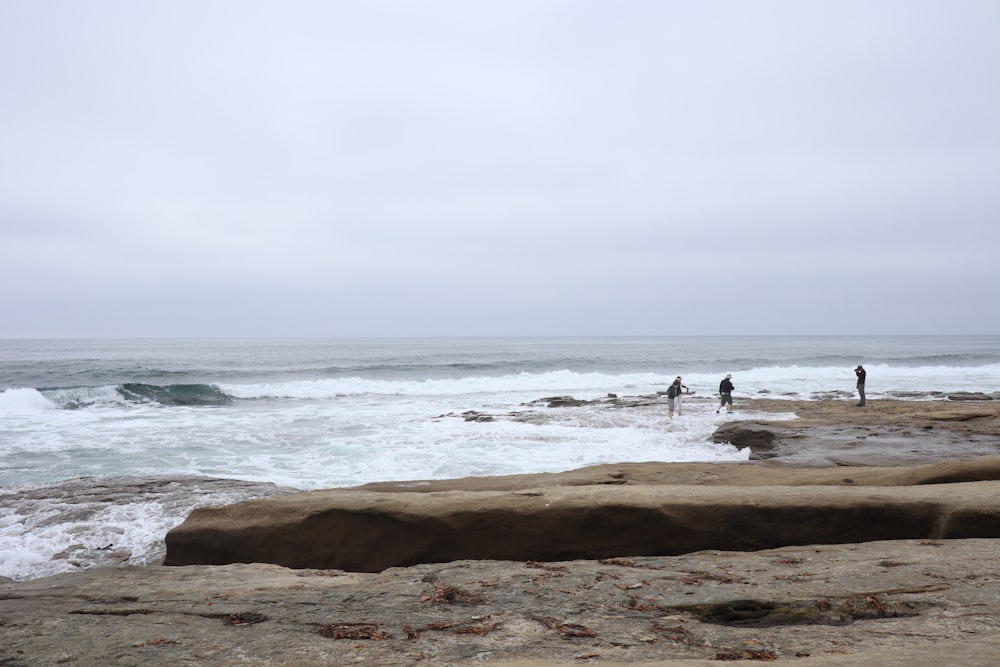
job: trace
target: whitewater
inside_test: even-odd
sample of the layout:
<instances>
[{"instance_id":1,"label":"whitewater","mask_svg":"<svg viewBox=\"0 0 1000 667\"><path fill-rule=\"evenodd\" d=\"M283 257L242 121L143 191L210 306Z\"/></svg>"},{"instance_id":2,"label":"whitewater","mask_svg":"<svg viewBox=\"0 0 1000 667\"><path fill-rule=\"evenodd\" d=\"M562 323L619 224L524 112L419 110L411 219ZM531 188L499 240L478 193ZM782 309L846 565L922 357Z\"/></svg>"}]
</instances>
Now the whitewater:
<instances>
[{"instance_id":1,"label":"whitewater","mask_svg":"<svg viewBox=\"0 0 1000 667\"><path fill-rule=\"evenodd\" d=\"M629 461L746 461L750 452L709 439L722 421L756 416L740 409L740 398L761 396L806 400L853 400L854 368L860 362L868 369L868 398L947 400L948 393L994 393L1000 389L1000 336L967 337L740 337L473 339L0 341L0 576L21 579L113 562L149 564L163 556L163 535L194 508L303 489L352 486L369 482L561 471L593 464ZM548 408L539 400L557 395L592 400L610 395L653 397L650 408L610 410L594 406ZM683 414L670 420L661 393L678 374L689 389ZM726 372L734 374L736 414L715 414L717 385Z\"/></svg>"}]
</instances>

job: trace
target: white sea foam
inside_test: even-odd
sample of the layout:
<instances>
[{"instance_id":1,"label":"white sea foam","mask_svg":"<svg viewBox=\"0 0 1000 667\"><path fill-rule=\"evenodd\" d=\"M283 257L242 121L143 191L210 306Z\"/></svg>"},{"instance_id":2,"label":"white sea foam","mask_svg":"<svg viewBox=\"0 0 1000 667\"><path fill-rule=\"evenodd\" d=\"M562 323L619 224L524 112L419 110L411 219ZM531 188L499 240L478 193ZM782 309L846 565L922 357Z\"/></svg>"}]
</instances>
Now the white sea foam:
<instances>
[{"instance_id":1,"label":"white sea foam","mask_svg":"<svg viewBox=\"0 0 1000 667\"><path fill-rule=\"evenodd\" d=\"M880 397L911 393L920 394L915 398L931 396L935 392L994 392L1000 385L1000 364L971 367L940 366L902 367L883 364L866 365L867 374L866 387L869 397ZM764 367L744 370L733 373L737 391L753 396L762 392L798 398L809 398L812 394L842 390L853 391L856 378L852 370L841 367Z\"/></svg>"},{"instance_id":2,"label":"white sea foam","mask_svg":"<svg viewBox=\"0 0 1000 667\"><path fill-rule=\"evenodd\" d=\"M619 374L583 373L563 370L540 373L523 373L494 377L484 376L447 379L409 380L381 380L356 377L257 384L219 384L220 390L236 398L255 399L259 398L324 399L359 395L402 396L436 396L517 393L536 396L575 392L579 398L592 398L608 392L653 392L665 389L674 378L672 374L646 373ZM856 379L851 369L842 367L767 366L743 369L721 368L717 371L685 373L683 383L699 395L714 394L723 374L733 372L738 394L753 396L761 393L806 399L817 393L853 390ZM867 367L869 396L915 392L929 395L933 392L995 391L1000 384L1000 364L971 367L940 366L902 367L878 364Z\"/></svg>"},{"instance_id":3,"label":"white sea foam","mask_svg":"<svg viewBox=\"0 0 1000 667\"><path fill-rule=\"evenodd\" d=\"M57 408L57 404L48 399L35 389L31 388L8 388L0 392L0 416L9 416L21 414L31 414Z\"/></svg>"},{"instance_id":4,"label":"white sea foam","mask_svg":"<svg viewBox=\"0 0 1000 667\"><path fill-rule=\"evenodd\" d=\"M105 385L96 387L80 387L45 390L45 396L60 407L76 408L102 404L121 404L126 402L118 392L115 385Z\"/></svg>"},{"instance_id":5,"label":"white sea foam","mask_svg":"<svg viewBox=\"0 0 1000 667\"><path fill-rule=\"evenodd\" d=\"M15 579L30 578L102 565L146 565L161 559L165 553L164 535L181 522L191 510L200 506L218 506L281 492L277 487L206 480L125 479L80 479L52 485L26 485L0 491L0 575Z\"/></svg>"},{"instance_id":6,"label":"white sea foam","mask_svg":"<svg viewBox=\"0 0 1000 667\"><path fill-rule=\"evenodd\" d=\"M322 399L364 394L394 396L432 396L512 392L605 391L609 388L652 387L661 386L668 382L667 376L651 373L613 375L598 373L578 373L565 370L542 373L521 373L496 377L481 376L446 379L400 380L383 380L355 377L258 384L218 384L221 390L235 398L277 398Z\"/></svg>"}]
</instances>

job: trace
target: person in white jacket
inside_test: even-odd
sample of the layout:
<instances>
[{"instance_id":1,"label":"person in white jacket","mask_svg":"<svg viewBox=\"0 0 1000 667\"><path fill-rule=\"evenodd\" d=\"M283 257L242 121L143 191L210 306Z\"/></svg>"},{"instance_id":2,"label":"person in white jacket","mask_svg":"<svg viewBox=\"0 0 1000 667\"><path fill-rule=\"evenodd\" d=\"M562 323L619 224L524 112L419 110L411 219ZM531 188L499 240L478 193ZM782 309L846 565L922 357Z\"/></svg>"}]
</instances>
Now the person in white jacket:
<instances>
[{"instance_id":1,"label":"person in white jacket","mask_svg":"<svg viewBox=\"0 0 1000 667\"><path fill-rule=\"evenodd\" d=\"M675 409L680 416L682 403L681 394L687 391L687 387L682 384L682 379L679 375L668 388L667 392L668 404L668 415L672 419Z\"/></svg>"}]
</instances>

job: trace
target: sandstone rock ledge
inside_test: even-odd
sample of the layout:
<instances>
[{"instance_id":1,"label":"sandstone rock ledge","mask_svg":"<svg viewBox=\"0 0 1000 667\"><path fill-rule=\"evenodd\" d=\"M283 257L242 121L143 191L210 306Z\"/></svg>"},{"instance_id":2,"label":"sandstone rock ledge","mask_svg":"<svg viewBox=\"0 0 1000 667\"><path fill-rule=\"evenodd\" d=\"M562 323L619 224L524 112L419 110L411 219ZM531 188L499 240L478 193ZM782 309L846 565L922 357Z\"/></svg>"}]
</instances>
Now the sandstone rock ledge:
<instances>
[{"instance_id":1,"label":"sandstone rock ledge","mask_svg":"<svg viewBox=\"0 0 1000 667\"><path fill-rule=\"evenodd\" d=\"M0 664L9 666L90 665L249 665L295 667L338 665L499 665L644 664L705 666L735 659L824 666L993 665L1000 656L1000 539L889 541L744 552L706 551L676 557L642 557L558 562L464 561L389 569L379 573L349 573L337 570L287 569L273 564L99 569L0 586Z\"/></svg>"},{"instance_id":2,"label":"sandstone rock ledge","mask_svg":"<svg viewBox=\"0 0 1000 667\"><path fill-rule=\"evenodd\" d=\"M296 568L329 568L372 573L391 567L467 559L524 560L544 561L631 556L676 555L707 549L754 550L806 544L829 544L895 539L995 538L1000 530L1000 455L967 461L893 468L770 469L740 464L629 464L598 466L563 474L486 478L315 491L242 502L224 507L198 509L166 536L166 565L220 564L264 562Z\"/></svg>"}]
</instances>

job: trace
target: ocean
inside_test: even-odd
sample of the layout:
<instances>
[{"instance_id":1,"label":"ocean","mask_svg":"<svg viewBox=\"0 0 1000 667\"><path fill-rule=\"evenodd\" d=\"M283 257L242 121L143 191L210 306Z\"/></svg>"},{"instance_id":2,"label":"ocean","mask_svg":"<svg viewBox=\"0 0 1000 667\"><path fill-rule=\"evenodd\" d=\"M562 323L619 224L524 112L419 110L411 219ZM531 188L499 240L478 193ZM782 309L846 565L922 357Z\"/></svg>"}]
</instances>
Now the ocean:
<instances>
[{"instance_id":1,"label":"ocean","mask_svg":"<svg viewBox=\"0 0 1000 667\"><path fill-rule=\"evenodd\" d=\"M195 507L223 504L295 490L351 486L370 482L562 471L593 464L632 461L744 461L750 452L708 440L721 421L759 416L741 409L740 398L761 396L807 400L854 400L855 365L867 367L867 398L944 399L948 393L1000 391L1000 336L889 336L799 337L738 337L336 339L0 340L0 576L19 580L112 563L149 564L164 556L163 536ZM538 400L559 395L589 400L608 396L657 396L679 374L689 390L682 415L668 419L665 398L644 409L611 410L596 406L548 408ZM715 415L717 385L726 373L734 374L736 413Z\"/></svg>"}]
</instances>

